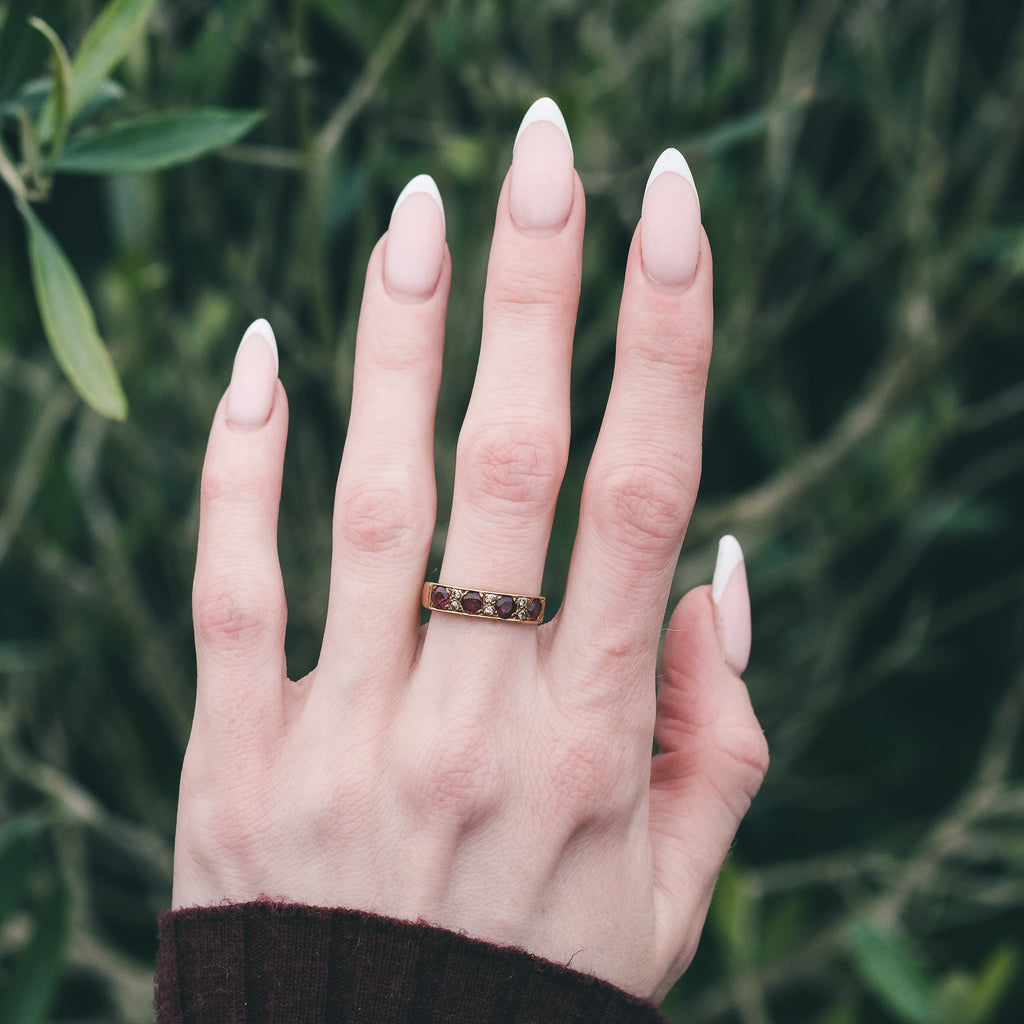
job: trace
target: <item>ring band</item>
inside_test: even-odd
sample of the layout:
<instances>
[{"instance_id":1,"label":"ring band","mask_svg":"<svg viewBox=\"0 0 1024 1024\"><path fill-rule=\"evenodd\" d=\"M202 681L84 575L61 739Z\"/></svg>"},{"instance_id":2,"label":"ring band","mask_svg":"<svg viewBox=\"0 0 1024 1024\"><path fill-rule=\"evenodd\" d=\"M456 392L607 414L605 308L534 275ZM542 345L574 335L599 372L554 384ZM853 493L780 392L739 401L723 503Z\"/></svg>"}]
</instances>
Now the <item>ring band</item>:
<instances>
[{"instance_id":1,"label":"ring band","mask_svg":"<svg viewBox=\"0 0 1024 1024\"><path fill-rule=\"evenodd\" d=\"M457 587L428 581L423 584L421 599L422 606L432 612L436 611L479 618L538 625L543 621L546 601L543 596L513 595L479 589Z\"/></svg>"}]
</instances>

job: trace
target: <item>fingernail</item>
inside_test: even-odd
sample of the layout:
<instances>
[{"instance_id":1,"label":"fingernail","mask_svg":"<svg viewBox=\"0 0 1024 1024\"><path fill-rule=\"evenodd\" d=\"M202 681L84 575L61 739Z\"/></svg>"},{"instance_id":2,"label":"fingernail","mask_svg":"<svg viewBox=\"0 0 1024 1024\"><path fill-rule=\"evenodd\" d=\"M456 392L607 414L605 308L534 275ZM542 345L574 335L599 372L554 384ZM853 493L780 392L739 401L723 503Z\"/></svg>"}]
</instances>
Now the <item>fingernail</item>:
<instances>
[{"instance_id":1,"label":"fingernail","mask_svg":"<svg viewBox=\"0 0 1024 1024\"><path fill-rule=\"evenodd\" d=\"M527 112L520 126L514 147L511 171L509 206L513 221L524 233L542 236L556 234L567 222L572 205L574 192L573 151L568 131L563 116L554 101L546 97L536 101Z\"/></svg>"},{"instance_id":2,"label":"fingernail","mask_svg":"<svg viewBox=\"0 0 1024 1024\"><path fill-rule=\"evenodd\" d=\"M279 366L276 338L269 323L261 318L253 322L246 331L236 353L227 399L227 419L230 426L240 429L256 429L265 425L269 418L273 405Z\"/></svg>"},{"instance_id":3,"label":"fingernail","mask_svg":"<svg viewBox=\"0 0 1024 1024\"><path fill-rule=\"evenodd\" d=\"M730 534L720 539L712 586L712 596L715 609L716 627L724 660L738 674L742 674L748 663L751 646L751 613L744 558L739 542Z\"/></svg>"},{"instance_id":4,"label":"fingernail","mask_svg":"<svg viewBox=\"0 0 1024 1024\"><path fill-rule=\"evenodd\" d=\"M641 223L641 253L645 274L656 284L667 287L688 287L695 275L700 243L701 218L699 201L692 175L685 159L679 151L671 148L663 152L652 169L644 194Z\"/></svg>"},{"instance_id":5,"label":"fingernail","mask_svg":"<svg viewBox=\"0 0 1024 1024\"><path fill-rule=\"evenodd\" d=\"M445 248L445 219L442 199L435 182L429 175L423 174L412 179L401 192L394 206L385 245L384 262L384 281L387 290L392 297L405 302L420 302L434 294L441 272Z\"/></svg>"}]
</instances>

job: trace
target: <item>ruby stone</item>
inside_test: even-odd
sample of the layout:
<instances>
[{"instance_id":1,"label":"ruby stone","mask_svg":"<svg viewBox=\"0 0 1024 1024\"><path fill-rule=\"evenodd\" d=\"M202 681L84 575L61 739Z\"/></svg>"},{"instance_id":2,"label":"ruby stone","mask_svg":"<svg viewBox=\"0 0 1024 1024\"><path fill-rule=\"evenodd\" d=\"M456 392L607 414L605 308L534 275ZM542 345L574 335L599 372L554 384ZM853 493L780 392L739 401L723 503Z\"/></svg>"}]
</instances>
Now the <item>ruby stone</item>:
<instances>
[{"instance_id":1,"label":"ruby stone","mask_svg":"<svg viewBox=\"0 0 1024 1024\"><path fill-rule=\"evenodd\" d=\"M469 591L464 594L461 602L463 610L470 614L478 614L483 607L483 599L481 593L474 591Z\"/></svg>"},{"instance_id":2,"label":"ruby stone","mask_svg":"<svg viewBox=\"0 0 1024 1024\"><path fill-rule=\"evenodd\" d=\"M442 610L448 607L451 599L447 589L441 586L436 586L432 589L430 602L433 607Z\"/></svg>"},{"instance_id":3,"label":"ruby stone","mask_svg":"<svg viewBox=\"0 0 1024 1024\"><path fill-rule=\"evenodd\" d=\"M534 597L527 602L526 611L526 616L529 621L536 621L540 617L543 607L542 601L538 598Z\"/></svg>"},{"instance_id":4,"label":"ruby stone","mask_svg":"<svg viewBox=\"0 0 1024 1024\"><path fill-rule=\"evenodd\" d=\"M498 616L503 619L507 619L511 617L515 611L516 606L513 597L506 595L502 595L497 600L495 606Z\"/></svg>"}]
</instances>

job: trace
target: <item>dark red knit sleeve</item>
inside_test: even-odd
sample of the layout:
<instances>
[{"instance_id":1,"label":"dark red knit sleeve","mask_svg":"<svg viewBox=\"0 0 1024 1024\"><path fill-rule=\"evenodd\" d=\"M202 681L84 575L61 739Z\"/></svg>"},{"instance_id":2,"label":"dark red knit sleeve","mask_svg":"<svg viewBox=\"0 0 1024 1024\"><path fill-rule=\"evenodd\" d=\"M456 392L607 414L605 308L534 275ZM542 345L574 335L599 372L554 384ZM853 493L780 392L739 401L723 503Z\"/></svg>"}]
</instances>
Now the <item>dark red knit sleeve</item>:
<instances>
[{"instance_id":1,"label":"dark red knit sleeve","mask_svg":"<svg viewBox=\"0 0 1024 1024\"><path fill-rule=\"evenodd\" d=\"M160 917L156 986L157 1024L570 1024L666 1024L656 1008L602 981L511 948L500 947L427 925L399 921L354 911L259 902L166 912Z\"/></svg>"}]
</instances>

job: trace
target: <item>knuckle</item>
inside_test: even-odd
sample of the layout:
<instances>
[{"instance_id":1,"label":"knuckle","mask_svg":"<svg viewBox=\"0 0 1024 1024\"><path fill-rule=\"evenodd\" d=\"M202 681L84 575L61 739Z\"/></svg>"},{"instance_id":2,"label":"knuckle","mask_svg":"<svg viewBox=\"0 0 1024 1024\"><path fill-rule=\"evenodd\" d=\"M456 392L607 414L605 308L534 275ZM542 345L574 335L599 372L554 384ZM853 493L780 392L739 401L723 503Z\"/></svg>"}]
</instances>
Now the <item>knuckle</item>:
<instances>
[{"instance_id":1,"label":"knuckle","mask_svg":"<svg viewBox=\"0 0 1024 1024\"><path fill-rule=\"evenodd\" d=\"M285 614L279 585L268 586L264 580L231 575L207 580L197 580L193 590L193 617L198 640L203 644L245 649L269 635L283 632Z\"/></svg>"},{"instance_id":2,"label":"knuckle","mask_svg":"<svg viewBox=\"0 0 1024 1024\"><path fill-rule=\"evenodd\" d=\"M767 739L757 722L743 729L733 753L734 759L743 772L746 792L751 798L756 794L768 772L770 761L770 753Z\"/></svg>"},{"instance_id":3,"label":"knuckle","mask_svg":"<svg viewBox=\"0 0 1024 1024\"><path fill-rule=\"evenodd\" d=\"M503 505L513 505L521 512L540 512L549 508L556 500L567 456L565 440L554 432L534 429L528 437L514 432L516 428L490 428L477 431L460 440L459 457L474 487L483 499Z\"/></svg>"},{"instance_id":4,"label":"knuckle","mask_svg":"<svg viewBox=\"0 0 1024 1024\"><path fill-rule=\"evenodd\" d=\"M416 329L419 325L415 321L391 324L373 337L372 345L368 346L367 356L371 364L378 369L403 375L412 374L420 378L428 369L433 376L439 367L439 360L434 354L432 349L424 345L421 333Z\"/></svg>"},{"instance_id":5,"label":"knuckle","mask_svg":"<svg viewBox=\"0 0 1024 1024\"><path fill-rule=\"evenodd\" d=\"M680 542L685 531L692 504L688 489L678 475L654 465L629 465L608 472L589 489L586 499L595 522L601 532L639 552L662 556Z\"/></svg>"},{"instance_id":6,"label":"knuckle","mask_svg":"<svg viewBox=\"0 0 1024 1024\"><path fill-rule=\"evenodd\" d=\"M258 503L265 497L267 485L265 479L258 476L239 472L237 467L227 464L221 464L214 460L206 460L201 479L201 506L208 514L211 510L230 509Z\"/></svg>"},{"instance_id":7,"label":"knuckle","mask_svg":"<svg viewBox=\"0 0 1024 1024\"><path fill-rule=\"evenodd\" d=\"M375 785L362 774L350 768L344 775L332 780L330 785L317 788L301 787L290 795L290 806L295 808L294 821L301 823L298 827L320 842L340 842L342 836L358 834L364 829L376 826L380 819L381 793L379 783Z\"/></svg>"},{"instance_id":8,"label":"knuckle","mask_svg":"<svg viewBox=\"0 0 1024 1024\"><path fill-rule=\"evenodd\" d=\"M565 738L556 748L546 766L544 784L558 816L576 820L601 821L615 821L627 816L636 805L638 797L638 778L646 782L646 777L631 763L627 744L610 743L607 733L594 729Z\"/></svg>"},{"instance_id":9,"label":"knuckle","mask_svg":"<svg viewBox=\"0 0 1024 1024\"><path fill-rule=\"evenodd\" d=\"M408 766L406 790L411 806L418 815L469 825L487 816L500 802L504 784L504 772L483 732L475 731L460 739L444 736L432 741L419 751L414 763Z\"/></svg>"},{"instance_id":10,"label":"knuckle","mask_svg":"<svg viewBox=\"0 0 1024 1024\"><path fill-rule=\"evenodd\" d=\"M197 757L191 740L182 769L179 830L195 853L204 850L212 862L228 860L231 864L243 861L260 848L267 832L272 830L272 807L265 786L248 785L248 780L257 774L252 767L232 758L226 764L207 750L204 756Z\"/></svg>"},{"instance_id":11,"label":"knuckle","mask_svg":"<svg viewBox=\"0 0 1024 1024\"><path fill-rule=\"evenodd\" d=\"M713 746L703 760L703 772L713 790L717 792L722 803L730 809L738 819L744 815L751 801L760 788L769 767L769 753L766 738L755 720L752 724L734 727Z\"/></svg>"},{"instance_id":12,"label":"knuckle","mask_svg":"<svg viewBox=\"0 0 1024 1024\"><path fill-rule=\"evenodd\" d=\"M335 538L344 550L360 552L372 555L388 553L409 554L429 543L434 526L434 514L433 505L397 486L378 485L374 486L364 485L355 488L346 493L339 502L335 517Z\"/></svg>"},{"instance_id":13,"label":"knuckle","mask_svg":"<svg viewBox=\"0 0 1024 1024\"><path fill-rule=\"evenodd\" d=\"M517 260L504 264L501 275L495 275L488 281L487 302L490 311L496 314L499 320L513 322L517 331L530 328L545 329L554 321L560 323L575 311L575 297L572 288L566 287L566 281L557 274L547 273L532 260Z\"/></svg>"},{"instance_id":14,"label":"knuckle","mask_svg":"<svg viewBox=\"0 0 1024 1024\"><path fill-rule=\"evenodd\" d=\"M672 378L695 384L698 388L703 389L709 369L711 353L711 325L702 321L693 321L673 310L666 310L655 316L640 330L629 333L629 344L624 347L624 355L661 370L668 370Z\"/></svg>"}]
</instances>

